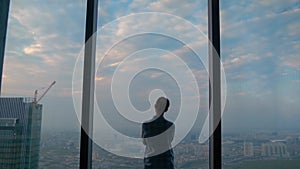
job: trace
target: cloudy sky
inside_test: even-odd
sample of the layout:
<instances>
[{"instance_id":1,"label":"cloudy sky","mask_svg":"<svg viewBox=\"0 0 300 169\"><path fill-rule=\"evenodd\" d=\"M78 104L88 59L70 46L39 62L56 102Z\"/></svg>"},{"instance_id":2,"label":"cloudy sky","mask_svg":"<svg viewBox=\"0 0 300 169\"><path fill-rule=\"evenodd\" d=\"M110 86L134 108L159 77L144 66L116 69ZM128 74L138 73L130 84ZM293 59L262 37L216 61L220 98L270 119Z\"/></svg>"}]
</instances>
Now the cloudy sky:
<instances>
[{"instance_id":1,"label":"cloudy sky","mask_svg":"<svg viewBox=\"0 0 300 169\"><path fill-rule=\"evenodd\" d=\"M161 89L171 100L171 106L168 118L175 122L179 114L181 100L188 105L188 110L192 111L195 104L200 105L196 128L201 128L207 113L207 105L208 81L205 64L207 57L207 0L162 0L158 1L150 0L120 0L116 1L100 0L98 22L97 60L99 65L96 75L96 97L105 117L113 127L121 130L124 125L135 129L138 124L128 122L119 115L113 103L111 92L112 80L115 72L121 72L122 77L135 72L138 68L152 65L153 69L140 71L131 82L128 90L131 103L138 111L145 111L151 107L151 96L149 104L148 98L153 89ZM225 131L263 129L291 129L300 128L297 121L300 117L300 72L300 59L299 55L300 47L300 0L260 0L230 1L221 1L221 59L226 77L227 87L227 97L223 116L224 120L223 126ZM72 80L73 72L80 72L76 75L74 85L80 88L81 52L84 42L86 0L48 0L42 1L34 0L11 1L5 57L2 92L4 96L21 96L32 97L35 89L39 89L40 95L52 81L56 79L57 83L41 102L44 106L43 119L43 130L74 130L79 126L72 99ZM127 90L125 82L119 81L115 90L120 94L123 90ZM167 65L165 69L170 69L169 73L163 72L159 65ZM132 15L143 12L156 12L149 15ZM80 90L75 90L73 94L81 96ZM193 84L196 80L198 87L193 91ZM189 77L194 77L195 81L183 80ZM134 119L135 114L124 112ZM186 116L191 116L188 111ZM79 57L79 63L75 66Z\"/></svg>"}]
</instances>

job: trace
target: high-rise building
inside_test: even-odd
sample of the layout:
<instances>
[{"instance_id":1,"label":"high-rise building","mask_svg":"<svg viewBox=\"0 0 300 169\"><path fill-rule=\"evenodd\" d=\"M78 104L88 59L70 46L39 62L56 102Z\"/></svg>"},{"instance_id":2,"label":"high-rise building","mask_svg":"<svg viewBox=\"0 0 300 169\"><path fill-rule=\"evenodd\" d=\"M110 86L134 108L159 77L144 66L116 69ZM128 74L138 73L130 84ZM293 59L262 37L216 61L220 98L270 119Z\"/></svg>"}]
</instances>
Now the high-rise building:
<instances>
[{"instance_id":1,"label":"high-rise building","mask_svg":"<svg viewBox=\"0 0 300 169\"><path fill-rule=\"evenodd\" d=\"M0 118L0 157L1 155L0 162L0 168L7 169L16 169L20 168L20 164L21 154L20 155L21 149L21 132L19 122L20 121L16 118Z\"/></svg>"},{"instance_id":2,"label":"high-rise building","mask_svg":"<svg viewBox=\"0 0 300 169\"><path fill-rule=\"evenodd\" d=\"M0 154L0 169L12 169L16 168L21 169L38 169L40 145L41 120L42 116L42 105L33 103L31 99L17 98L0 98Z\"/></svg>"},{"instance_id":3,"label":"high-rise building","mask_svg":"<svg viewBox=\"0 0 300 169\"><path fill-rule=\"evenodd\" d=\"M266 143L262 144L262 156L271 157L288 157L289 155L288 151L287 153L287 148L286 144L285 144L281 142L269 142L271 143Z\"/></svg>"},{"instance_id":4,"label":"high-rise building","mask_svg":"<svg viewBox=\"0 0 300 169\"><path fill-rule=\"evenodd\" d=\"M253 143L249 142L244 142L244 156L250 157L254 156Z\"/></svg>"}]
</instances>

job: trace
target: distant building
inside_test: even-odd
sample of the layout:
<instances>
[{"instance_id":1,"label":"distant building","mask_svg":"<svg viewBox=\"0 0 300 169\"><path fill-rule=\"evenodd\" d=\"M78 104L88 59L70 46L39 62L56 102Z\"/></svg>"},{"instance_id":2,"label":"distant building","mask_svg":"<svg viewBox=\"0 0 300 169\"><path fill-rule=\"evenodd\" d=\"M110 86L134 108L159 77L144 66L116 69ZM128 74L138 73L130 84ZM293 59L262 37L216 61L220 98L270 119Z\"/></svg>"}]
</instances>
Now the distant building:
<instances>
[{"instance_id":1,"label":"distant building","mask_svg":"<svg viewBox=\"0 0 300 169\"><path fill-rule=\"evenodd\" d=\"M262 156L269 157L288 157L289 155L287 151L287 147L285 143L279 142L269 142L271 143L266 143L262 144L261 149L262 147Z\"/></svg>"},{"instance_id":2,"label":"distant building","mask_svg":"<svg viewBox=\"0 0 300 169\"><path fill-rule=\"evenodd\" d=\"M249 142L244 142L244 156L249 157L255 156L254 155L253 143Z\"/></svg>"},{"instance_id":3,"label":"distant building","mask_svg":"<svg viewBox=\"0 0 300 169\"><path fill-rule=\"evenodd\" d=\"M29 100L22 98L0 98L0 163L0 169L38 169L40 144L41 121L42 113L42 105L38 104L35 104Z\"/></svg>"},{"instance_id":4,"label":"distant building","mask_svg":"<svg viewBox=\"0 0 300 169\"><path fill-rule=\"evenodd\" d=\"M286 142L286 143L291 145L292 143L292 145L295 144L299 144L300 142L300 137L294 136L289 136L285 138Z\"/></svg>"},{"instance_id":5,"label":"distant building","mask_svg":"<svg viewBox=\"0 0 300 169\"><path fill-rule=\"evenodd\" d=\"M0 168L5 169L18 169L20 168L20 164L21 154L20 155L21 149L21 137L22 137L21 133L21 129L19 124L19 120L15 118L0 118L0 156L1 154L0 163Z\"/></svg>"}]
</instances>

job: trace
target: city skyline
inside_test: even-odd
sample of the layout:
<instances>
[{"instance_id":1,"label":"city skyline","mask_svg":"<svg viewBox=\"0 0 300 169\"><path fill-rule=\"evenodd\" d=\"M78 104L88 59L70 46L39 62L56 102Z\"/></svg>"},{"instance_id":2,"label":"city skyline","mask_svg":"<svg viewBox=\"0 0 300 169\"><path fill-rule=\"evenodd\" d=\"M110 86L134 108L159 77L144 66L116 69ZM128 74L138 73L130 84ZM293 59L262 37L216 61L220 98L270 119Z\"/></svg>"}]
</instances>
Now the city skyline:
<instances>
[{"instance_id":1,"label":"city skyline","mask_svg":"<svg viewBox=\"0 0 300 169\"><path fill-rule=\"evenodd\" d=\"M265 169L284 168L282 167L296 168L299 166L300 144L300 135L299 131L287 132L258 131L253 133L225 134L223 136L223 151L222 160L224 169L243 169L252 166L252 168L263 167ZM78 132L50 132L48 133L43 133L41 144L41 159L40 163L41 168L47 168L51 167L55 168L63 166L73 168L77 168L79 159L79 139L76 138L81 134ZM203 144L199 144L193 132L189 136L185 138L181 144L179 144L174 148L176 167L184 169L199 168L208 169L208 161L209 155L208 150L208 143ZM130 168L140 168L143 164L143 160L138 158L131 158L121 157L106 151L96 144L94 144L92 158L93 156L93 168L114 168L121 167L129 169ZM264 155L264 145L270 145L274 147L284 147L283 151L272 149L268 155ZM249 156L245 153L245 142L250 144L253 151L253 155ZM284 154L280 155L281 151L288 154ZM118 138L115 140L123 141ZM62 161L57 159L64 159Z\"/></svg>"}]
</instances>

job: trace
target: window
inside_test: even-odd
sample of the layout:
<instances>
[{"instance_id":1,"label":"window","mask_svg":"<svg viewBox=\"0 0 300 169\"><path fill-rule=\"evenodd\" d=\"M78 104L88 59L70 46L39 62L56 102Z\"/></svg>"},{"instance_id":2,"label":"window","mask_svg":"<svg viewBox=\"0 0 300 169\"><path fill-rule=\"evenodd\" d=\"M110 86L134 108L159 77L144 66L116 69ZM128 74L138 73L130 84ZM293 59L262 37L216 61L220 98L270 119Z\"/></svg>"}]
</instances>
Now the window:
<instances>
[{"instance_id":1,"label":"window","mask_svg":"<svg viewBox=\"0 0 300 169\"><path fill-rule=\"evenodd\" d=\"M282 1L222 1L218 10L218 0L191 0L187 1L173 0L144 1L138 0L107 1L99 0L98 5L86 5L97 1L76 0L52 1L21 0L10 2L5 48L0 103L0 168L79 168L80 160L94 168L142 168L145 149L142 137L142 123L152 118L155 114L154 104L158 97L163 96L170 98L170 107L164 117L175 124L174 138L171 146L174 151L176 168L227 169L268 168L299 168L300 151L299 116L300 75L299 70L299 2L294 0ZM219 123L213 119L220 113L218 109L222 111L222 130L217 130L214 138L209 141L211 125ZM97 23L93 41L85 41L85 35L93 32L90 22ZM95 79L93 79L93 58L84 60L84 56L93 56L95 50ZM84 142L80 143L85 136L91 136L92 149ZM221 36L221 65L218 65L219 40ZM87 116L89 111L82 113L82 103L94 116ZM87 134L79 127L86 130L84 116L89 120ZM208 116L210 103L214 110L212 116ZM216 49L211 51L209 37ZM2 9L9 0L0 2ZM90 11L97 8L97 17ZM89 71L87 75L83 68L84 64ZM94 17L86 18L86 12ZM95 81L95 91L88 89L93 87ZM212 61L212 54L218 58ZM217 35L220 27L222 35ZM0 30L1 37L6 33ZM6 22L5 16L0 22ZM0 51L4 47L0 42ZM214 76L209 79L209 72ZM220 13L221 24L218 23ZM88 84L87 89L82 83Z\"/></svg>"},{"instance_id":2,"label":"window","mask_svg":"<svg viewBox=\"0 0 300 169\"><path fill-rule=\"evenodd\" d=\"M280 1L221 1L222 59L225 69L227 81L227 101L223 119L223 168L227 169L262 168L266 169L270 168L274 169L279 168L299 168L299 126L296 119L299 119L299 96L300 92L299 83L299 32L297 28L299 25L298 21L299 17L299 3L295 1L285 1L284 3Z\"/></svg>"},{"instance_id":3,"label":"window","mask_svg":"<svg viewBox=\"0 0 300 169\"><path fill-rule=\"evenodd\" d=\"M2 78L0 119L4 120L10 118L15 118L19 121L14 128L15 132L20 127L20 132L16 132L16 136L10 140L16 145L15 149L4 151L14 151L16 156L11 156L10 168L79 168L79 140L80 134L79 125L73 105L71 88L72 74L76 57L80 51L84 43L84 30L86 7L86 2L82 0L53 1L19 0L17 1L10 1L4 60L4 66ZM33 101L35 90L37 90L37 99L41 98L45 92L46 95L36 104ZM46 93L47 89L54 80L57 83ZM6 157L1 154L1 159Z\"/></svg>"},{"instance_id":4,"label":"window","mask_svg":"<svg viewBox=\"0 0 300 169\"><path fill-rule=\"evenodd\" d=\"M93 168L116 168L121 166L125 168L142 168L145 148L140 138L142 127L141 123L150 119L155 115L154 108L155 100L164 93L171 101L171 107L165 117L174 123L177 131L173 142L176 168L208 168L208 141L199 143L198 138L208 112L208 75L203 63L203 58L207 59L207 8L207 1L191 1L187 2L179 1L170 2L166 1L149 2L135 1L124 1L120 2L106 1L99 1L98 29L96 55L96 60L101 61L96 67L95 104L94 120ZM181 102L187 103L191 107L180 106ZM132 107L122 107L123 102ZM199 110L194 111L200 105Z\"/></svg>"}]
</instances>

